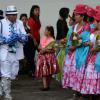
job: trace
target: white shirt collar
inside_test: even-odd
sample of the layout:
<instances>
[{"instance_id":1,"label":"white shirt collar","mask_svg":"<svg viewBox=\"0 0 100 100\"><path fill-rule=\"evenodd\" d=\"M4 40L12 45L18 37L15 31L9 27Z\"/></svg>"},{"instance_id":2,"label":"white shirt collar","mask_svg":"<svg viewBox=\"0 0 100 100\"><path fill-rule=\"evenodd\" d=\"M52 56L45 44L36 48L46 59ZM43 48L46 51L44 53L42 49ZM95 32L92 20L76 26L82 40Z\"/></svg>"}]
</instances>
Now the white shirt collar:
<instances>
[{"instance_id":1,"label":"white shirt collar","mask_svg":"<svg viewBox=\"0 0 100 100\"><path fill-rule=\"evenodd\" d=\"M11 21L10 21L6 18L7 21L10 26L12 23ZM13 23L15 24L16 24L17 20L16 22Z\"/></svg>"}]
</instances>

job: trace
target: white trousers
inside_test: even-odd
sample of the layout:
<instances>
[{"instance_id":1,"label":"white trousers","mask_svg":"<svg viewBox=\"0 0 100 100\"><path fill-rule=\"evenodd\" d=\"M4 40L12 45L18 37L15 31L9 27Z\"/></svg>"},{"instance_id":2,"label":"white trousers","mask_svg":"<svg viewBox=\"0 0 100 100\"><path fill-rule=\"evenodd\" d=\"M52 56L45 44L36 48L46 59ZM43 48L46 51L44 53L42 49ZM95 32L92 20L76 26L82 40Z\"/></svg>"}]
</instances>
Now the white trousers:
<instances>
[{"instance_id":1,"label":"white trousers","mask_svg":"<svg viewBox=\"0 0 100 100\"><path fill-rule=\"evenodd\" d=\"M15 79L18 74L19 68L19 62L16 58L16 54L12 53L8 53L7 58L5 61L0 61L0 67L1 77L6 77L12 79L12 80Z\"/></svg>"}]
</instances>

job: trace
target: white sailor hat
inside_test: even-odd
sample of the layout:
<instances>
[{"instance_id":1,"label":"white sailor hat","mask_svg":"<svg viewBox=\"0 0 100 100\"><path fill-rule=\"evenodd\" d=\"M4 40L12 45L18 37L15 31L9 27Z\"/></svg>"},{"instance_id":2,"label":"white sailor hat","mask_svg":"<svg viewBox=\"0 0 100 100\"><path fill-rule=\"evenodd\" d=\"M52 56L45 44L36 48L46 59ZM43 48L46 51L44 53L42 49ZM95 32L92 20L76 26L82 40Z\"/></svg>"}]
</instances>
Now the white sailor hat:
<instances>
[{"instance_id":1,"label":"white sailor hat","mask_svg":"<svg viewBox=\"0 0 100 100\"><path fill-rule=\"evenodd\" d=\"M7 15L14 14L18 14L17 8L13 5L9 6L7 6L5 14L6 13Z\"/></svg>"}]
</instances>

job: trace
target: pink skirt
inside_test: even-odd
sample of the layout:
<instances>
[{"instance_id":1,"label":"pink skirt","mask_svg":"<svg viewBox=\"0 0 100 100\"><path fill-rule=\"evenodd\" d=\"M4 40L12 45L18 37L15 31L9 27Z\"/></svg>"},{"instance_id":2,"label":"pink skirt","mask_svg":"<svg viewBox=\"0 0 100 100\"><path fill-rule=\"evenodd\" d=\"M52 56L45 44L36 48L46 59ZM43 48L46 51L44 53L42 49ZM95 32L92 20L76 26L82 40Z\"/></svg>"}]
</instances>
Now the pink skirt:
<instances>
[{"instance_id":1,"label":"pink skirt","mask_svg":"<svg viewBox=\"0 0 100 100\"><path fill-rule=\"evenodd\" d=\"M70 52L72 53L68 53L65 58L63 70L63 74L62 83L63 88L66 88L71 87L73 90L80 91L82 85L84 74L85 65L82 65L80 69L81 70L76 69L75 53L76 52Z\"/></svg>"},{"instance_id":2,"label":"pink skirt","mask_svg":"<svg viewBox=\"0 0 100 100\"><path fill-rule=\"evenodd\" d=\"M38 54L37 62L36 73L36 77L39 78L44 77L58 73L59 71L58 63L56 57L54 53L47 53L43 54Z\"/></svg>"},{"instance_id":3,"label":"pink skirt","mask_svg":"<svg viewBox=\"0 0 100 100\"><path fill-rule=\"evenodd\" d=\"M71 52L67 54L64 61L63 74L62 80L62 84L63 88L73 87L74 85L74 80L73 80L76 76L76 71L75 67L76 63L75 62L75 57L74 59L75 55L75 52Z\"/></svg>"},{"instance_id":4,"label":"pink skirt","mask_svg":"<svg viewBox=\"0 0 100 100\"><path fill-rule=\"evenodd\" d=\"M90 53L87 58L87 65L85 71L83 80L80 92L83 94L100 94L100 72L97 72L95 69L95 64L96 54L94 55Z\"/></svg>"}]
</instances>

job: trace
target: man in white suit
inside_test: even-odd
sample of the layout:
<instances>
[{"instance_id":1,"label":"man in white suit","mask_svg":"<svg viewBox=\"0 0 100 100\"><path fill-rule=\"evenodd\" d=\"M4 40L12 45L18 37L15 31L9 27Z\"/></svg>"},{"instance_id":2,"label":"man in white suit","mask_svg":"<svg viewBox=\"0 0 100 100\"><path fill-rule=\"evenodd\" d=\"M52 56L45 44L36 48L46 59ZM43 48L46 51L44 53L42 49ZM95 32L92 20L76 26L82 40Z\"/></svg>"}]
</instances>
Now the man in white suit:
<instances>
[{"instance_id":1,"label":"man in white suit","mask_svg":"<svg viewBox=\"0 0 100 100\"><path fill-rule=\"evenodd\" d=\"M6 9L5 15L6 13L6 19L5 17L2 21L1 19L0 28L0 34L2 34L2 36L9 40L9 38L12 34L16 34L18 38L19 35L19 37L18 40L13 40L12 36L10 42L9 41L5 43L2 43L0 46L0 71L1 75L0 88L0 93L1 97L2 95L4 96L4 100L12 100L11 91L11 80L15 79L18 73L19 69L19 60L24 58L23 51L23 42L25 41L25 37L24 40L21 35L20 37L19 34L25 36L26 36L26 33L24 29L23 23L19 20L17 20L17 14L18 14L17 10L15 6L8 6Z\"/></svg>"}]
</instances>

